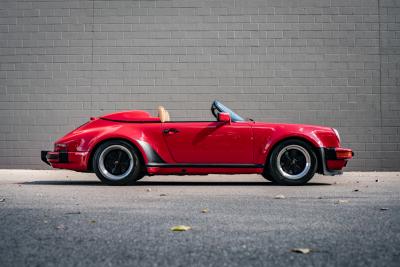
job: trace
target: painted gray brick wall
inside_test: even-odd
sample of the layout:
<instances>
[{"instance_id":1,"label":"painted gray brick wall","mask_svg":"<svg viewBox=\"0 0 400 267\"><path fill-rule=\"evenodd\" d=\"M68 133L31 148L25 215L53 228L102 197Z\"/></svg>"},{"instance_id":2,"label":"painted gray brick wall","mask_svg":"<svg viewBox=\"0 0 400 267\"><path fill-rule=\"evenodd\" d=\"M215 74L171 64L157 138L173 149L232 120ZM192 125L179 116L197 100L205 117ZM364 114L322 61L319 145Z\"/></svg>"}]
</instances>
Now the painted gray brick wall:
<instances>
[{"instance_id":1,"label":"painted gray brick wall","mask_svg":"<svg viewBox=\"0 0 400 267\"><path fill-rule=\"evenodd\" d=\"M345 145L354 148L357 157L350 162L350 170L400 170L400 0L242 0L78 1L30 1L0 0L0 168L46 168L39 160L40 149L51 149L55 139L94 116L111 111L129 109L144 109L155 113L155 109L160 103L170 110L173 119L208 119L210 102L214 99L220 99L245 116L258 120L329 125L340 130Z\"/></svg>"}]
</instances>

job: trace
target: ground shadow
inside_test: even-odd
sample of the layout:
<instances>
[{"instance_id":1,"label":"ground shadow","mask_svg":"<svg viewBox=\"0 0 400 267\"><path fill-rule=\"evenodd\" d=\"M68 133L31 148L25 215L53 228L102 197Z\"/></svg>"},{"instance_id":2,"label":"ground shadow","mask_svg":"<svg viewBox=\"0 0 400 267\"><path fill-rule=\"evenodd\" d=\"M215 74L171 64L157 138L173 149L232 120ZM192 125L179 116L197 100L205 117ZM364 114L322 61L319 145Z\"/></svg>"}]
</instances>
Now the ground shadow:
<instances>
[{"instance_id":1,"label":"ground shadow","mask_svg":"<svg viewBox=\"0 0 400 267\"><path fill-rule=\"evenodd\" d=\"M203 181L138 181L130 186L280 186L271 182L236 182ZM27 185L60 185L83 186L107 186L99 181L67 181L35 181L22 183L20 184ZM314 183L310 182L303 186L327 186L332 184L326 183Z\"/></svg>"}]
</instances>

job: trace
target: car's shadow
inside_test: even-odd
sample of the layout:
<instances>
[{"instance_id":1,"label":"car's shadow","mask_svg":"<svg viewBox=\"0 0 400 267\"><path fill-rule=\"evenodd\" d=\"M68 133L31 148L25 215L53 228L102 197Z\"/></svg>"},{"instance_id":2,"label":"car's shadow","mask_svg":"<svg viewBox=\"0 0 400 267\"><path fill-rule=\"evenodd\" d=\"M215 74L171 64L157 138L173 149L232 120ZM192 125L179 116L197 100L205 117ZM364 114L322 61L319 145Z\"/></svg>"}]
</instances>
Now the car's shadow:
<instances>
[{"instance_id":1,"label":"car's shadow","mask_svg":"<svg viewBox=\"0 0 400 267\"><path fill-rule=\"evenodd\" d=\"M129 186L280 186L271 182L247 182L243 181L233 182L206 181L139 181ZM48 180L46 181L35 181L22 183L20 184L27 185L52 185L83 186L108 186L98 181L57 181ZM311 182L302 186L327 186L332 184L326 183L316 183Z\"/></svg>"}]
</instances>

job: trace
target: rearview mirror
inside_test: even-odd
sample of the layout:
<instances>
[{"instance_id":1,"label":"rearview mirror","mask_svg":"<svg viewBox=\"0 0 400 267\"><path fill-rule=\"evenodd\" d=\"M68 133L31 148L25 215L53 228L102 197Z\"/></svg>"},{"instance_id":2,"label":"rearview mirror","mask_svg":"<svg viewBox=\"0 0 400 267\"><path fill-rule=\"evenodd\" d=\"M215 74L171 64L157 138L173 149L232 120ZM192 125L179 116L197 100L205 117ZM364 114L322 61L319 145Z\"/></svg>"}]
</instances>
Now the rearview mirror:
<instances>
[{"instance_id":1,"label":"rearview mirror","mask_svg":"<svg viewBox=\"0 0 400 267\"><path fill-rule=\"evenodd\" d=\"M224 112L220 112L219 114L218 112L218 120L219 122L223 122L227 124L230 124L231 122L231 118L229 113Z\"/></svg>"}]
</instances>

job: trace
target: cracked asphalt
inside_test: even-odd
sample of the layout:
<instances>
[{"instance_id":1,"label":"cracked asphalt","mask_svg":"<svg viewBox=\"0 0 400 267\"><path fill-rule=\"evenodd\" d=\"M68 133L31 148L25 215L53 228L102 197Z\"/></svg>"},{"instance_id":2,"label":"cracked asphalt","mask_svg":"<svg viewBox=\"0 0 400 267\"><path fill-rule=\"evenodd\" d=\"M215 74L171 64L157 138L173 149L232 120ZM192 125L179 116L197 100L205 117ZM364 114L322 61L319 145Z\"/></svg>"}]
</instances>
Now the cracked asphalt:
<instances>
[{"instance_id":1,"label":"cracked asphalt","mask_svg":"<svg viewBox=\"0 0 400 267\"><path fill-rule=\"evenodd\" d=\"M297 187L276 186L256 175L162 176L146 177L134 186L114 187L102 185L93 174L85 174L66 171L0 170L0 266L232 266L400 266L400 173L392 172L353 172L334 177L316 176L309 185ZM173 232L169 229L176 225L192 226L191 230L184 232ZM292 252L292 248L311 248L311 253L301 254ZM277 194L284 198L276 199ZM208 208L206 214L201 211Z\"/></svg>"}]
</instances>

